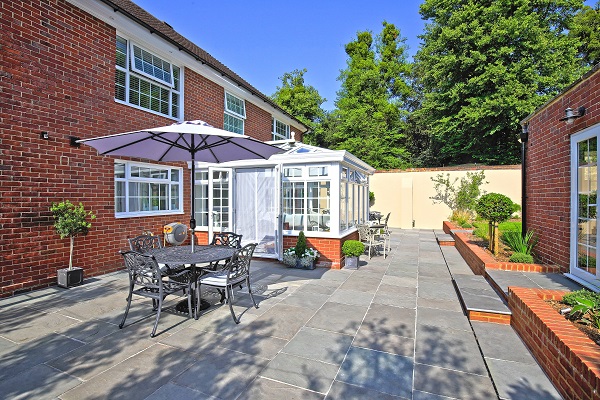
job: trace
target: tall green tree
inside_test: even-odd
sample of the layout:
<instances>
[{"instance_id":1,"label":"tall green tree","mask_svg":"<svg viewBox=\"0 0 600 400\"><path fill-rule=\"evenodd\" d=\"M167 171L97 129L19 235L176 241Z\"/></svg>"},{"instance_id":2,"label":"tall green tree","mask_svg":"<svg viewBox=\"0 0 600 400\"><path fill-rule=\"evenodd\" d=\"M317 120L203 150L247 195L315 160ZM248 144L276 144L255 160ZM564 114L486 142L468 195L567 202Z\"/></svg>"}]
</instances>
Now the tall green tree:
<instances>
[{"instance_id":1,"label":"tall green tree","mask_svg":"<svg viewBox=\"0 0 600 400\"><path fill-rule=\"evenodd\" d=\"M568 36L567 30L574 15L582 6L582 0L424 0L419 12L428 22L421 38L423 43L416 56L417 75L424 92L422 106L416 113L432 137L431 144L439 149L437 164L479 162L490 164L510 164L519 162L519 121L583 73L582 66L576 60L577 40Z\"/></svg>"},{"instance_id":2,"label":"tall green tree","mask_svg":"<svg viewBox=\"0 0 600 400\"><path fill-rule=\"evenodd\" d=\"M336 102L336 107L326 124L331 133L334 148L347 150L376 168L382 169L406 167L409 161L409 155L404 146L404 134L406 113L404 109L405 102L411 90L406 80L410 71L410 65L406 60L406 50L405 39L401 37L400 32L393 24L383 22L383 31L374 38L371 32L358 32L356 39L345 46L345 50L348 56L347 67L340 75L341 86Z\"/></svg>"},{"instance_id":3,"label":"tall green tree","mask_svg":"<svg viewBox=\"0 0 600 400\"><path fill-rule=\"evenodd\" d=\"M579 56L583 64L587 66L593 66L600 63L600 1L597 1L594 7L584 6L583 10L574 16L569 35L578 39L580 43L578 48L579 52Z\"/></svg>"},{"instance_id":4,"label":"tall green tree","mask_svg":"<svg viewBox=\"0 0 600 400\"><path fill-rule=\"evenodd\" d=\"M306 69L299 70L297 69L291 72L285 72L281 78L282 85L277 87L275 92L271 97L276 103L286 111L295 117L311 130L304 136L303 141L317 145L323 145L318 140L318 136L321 132L321 123L326 114L321 106L326 101L313 86L305 84L304 75L307 71Z\"/></svg>"}]
</instances>

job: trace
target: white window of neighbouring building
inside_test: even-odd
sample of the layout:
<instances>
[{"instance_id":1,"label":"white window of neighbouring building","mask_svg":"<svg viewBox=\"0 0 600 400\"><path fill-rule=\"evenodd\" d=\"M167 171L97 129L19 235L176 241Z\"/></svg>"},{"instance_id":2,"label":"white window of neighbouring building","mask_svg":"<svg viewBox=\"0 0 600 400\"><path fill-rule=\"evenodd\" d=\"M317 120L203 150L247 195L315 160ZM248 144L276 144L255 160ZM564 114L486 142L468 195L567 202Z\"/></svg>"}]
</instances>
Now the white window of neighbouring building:
<instances>
[{"instance_id":1,"label":"white window of neighbouring building","mask_svg":"<svg viewBox=\"0 0 600 400\"><path fill-rule=\"evenodd\" d=\"M578 279L582 280L596 288L600 287L600 276L596 264L599 252L597 218L598 201L597 197L598 183L598 138L600 134L600 125L585 130L571 137L571 262L570 273Z\"/></svg>"},{"instance_id":2,"label":"white window of neighbouring building","mask_svg":"<svg viewBox=\"0 0 600 400\"><path fill-rule=\"evenodd\" d=\"M117 35L116 43L115 100L155 113L175 118L180 118L181 90L181 69L153 53Z\"/></svg>"},{"instance_id":3,"label":"white window of neighbouring building","mask_svg":"<svg viewBox=\"0 0 600 400\"><path fill-rule=\"evenodd\" d=\"M244 134L244 119L246 118L245 101L231 94L226 92L225 96L224 129L228 131L240 134Z\"/></svg>"},{"instance_id":4,"label":"white window of neighbouring building","mask_svg":"<svg viewBox=\"0 0 600 400\"><path fill-rule=\"evenodd\" d=\"M281 140L290 139L290 126L274 118L272 120L272 140Z\"/></svg>"},{"instance_id":5,"label":"white window of neighbouring building","mask_svg":"<svg viewBox=\"0 0 600 400\"><path fill-rule=\"evenodd\" d=\"M183 208L182 168L168 167L158 165L123 162L116 162L114 167L115 187L115 217L129 217L181 213Z\"/></svg>"}]
</instances>

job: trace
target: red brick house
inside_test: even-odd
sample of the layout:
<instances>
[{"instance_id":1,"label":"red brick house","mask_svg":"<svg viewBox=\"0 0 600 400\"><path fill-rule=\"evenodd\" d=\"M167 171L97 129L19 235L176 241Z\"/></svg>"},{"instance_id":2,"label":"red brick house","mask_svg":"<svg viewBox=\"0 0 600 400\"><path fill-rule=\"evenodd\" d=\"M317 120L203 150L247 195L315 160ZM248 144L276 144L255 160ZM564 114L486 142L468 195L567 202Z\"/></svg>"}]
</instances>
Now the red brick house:
<instances>
[{"instance_id":1,"label":"red brick house","mask_svg":"<svg viewBox=\"0 0 600 400\"><path fill-rule=\"evenodd\" d=\"M84 266L86 278L123 268L117 251L127 247L127 239L148 230L161 234L163 225L174 222L186 222L189 217L190 201L189 165L185 163L158 164L146 161L99 156L90 146L73 147L71 138L87 138L166 125L183 120L203 120L217 127L251 136L264 141L300 139L307 128L242 78L170 27L133 3L125 0L35 0L0 2L0 190L2 201L0 208L0 297L54 284L57 270L68 264L68 240L63 240L54 232L49 208L52 203L66 199L82 204L98 216L88 236L76 238L74 265ZM316 237L308 241L320 250L329 266L339 266L341 235L334 243L315 232ZM216 168L196 174L196 184L204 195L220 177L227 173ZM209 210L200 208L197 219L208 218ZM208 238L208 228L196 233L205 242ZM367 197L363 188L359 193Z\"/></svg>"},{"instance_id":2,"label":"red brick house","mask_svg":"<svg viewBox=\"0 0 600 400\"><path fill-rule=\"evenodd\" d=\"M597 152L600 135L600 64L522 121L523 136L527 136L524 167L525 219L527 228L535 230L540 239L535 250L538 257L545 263L556 264L571 278L591 288L598 290L600 285L596 264L599 250L597 224L597 213L598 163Z\"/></svg>"}]
</instances>

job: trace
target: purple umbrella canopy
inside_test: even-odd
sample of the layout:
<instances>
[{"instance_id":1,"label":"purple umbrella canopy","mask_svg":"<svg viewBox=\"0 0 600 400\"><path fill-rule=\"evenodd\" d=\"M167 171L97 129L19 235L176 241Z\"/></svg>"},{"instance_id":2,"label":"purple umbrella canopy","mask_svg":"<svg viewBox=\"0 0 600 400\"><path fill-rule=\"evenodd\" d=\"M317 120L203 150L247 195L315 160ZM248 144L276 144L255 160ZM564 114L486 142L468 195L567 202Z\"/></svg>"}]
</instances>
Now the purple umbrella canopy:
<instances>
[{"instance_id":1,"label":"purple umbrella canopy","mask_svg":"<svg viewBox=\"0 0 600 400\"><path fill-rule=\"evenodd\" d=\"M78 142L94 147L102 155L125 156L142 158L160 161L191 161L192 176L191 183L192 194L190 228L195 229L194 206L195 190L194 183L195 161L199 161L211 163L221 163L231 161L249 159L266 159L275 154L282 152L281 149L245 135L238 134L216 128L201 120L185 121L166 126L93 138L78 140Z\"/></svg>"}]
</instances>

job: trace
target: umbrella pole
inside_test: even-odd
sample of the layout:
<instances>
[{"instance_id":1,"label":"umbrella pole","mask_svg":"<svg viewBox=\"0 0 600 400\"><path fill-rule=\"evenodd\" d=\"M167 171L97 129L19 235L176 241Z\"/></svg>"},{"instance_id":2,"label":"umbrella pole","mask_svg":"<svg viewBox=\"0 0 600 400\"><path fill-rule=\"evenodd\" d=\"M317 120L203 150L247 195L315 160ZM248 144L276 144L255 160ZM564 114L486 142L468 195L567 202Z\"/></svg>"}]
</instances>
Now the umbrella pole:
<instances>
[{"instance_id":1,"label":"umbrella pole","mask_svg":"<svg viewBox=\"0 0 600 400\"><path fill-rule=\"evenodd\" d=\"M192 252L194 252L195 238L195 229L196 225L195 214L195 154L192 150L191 157L192 162L191 165L191 211L190 224L190 228L192 232L191 240ZM193 142L193 137L192 140Z\"/></svg>"}]
</instances>

